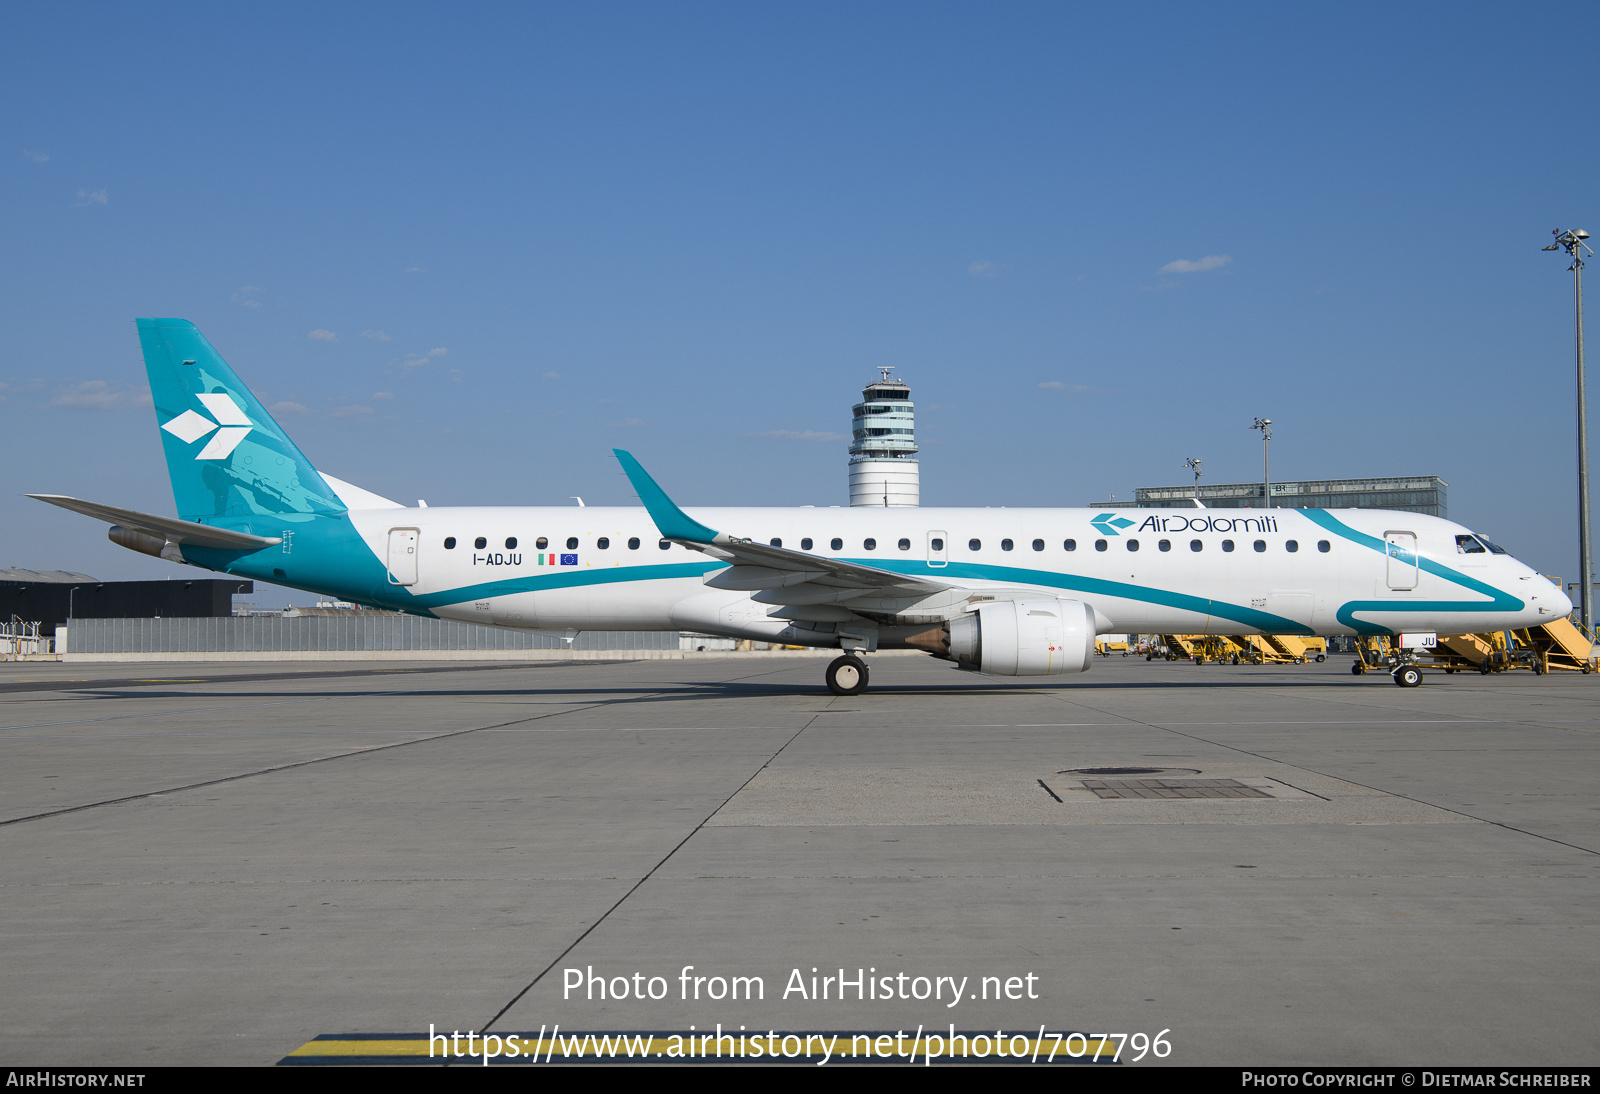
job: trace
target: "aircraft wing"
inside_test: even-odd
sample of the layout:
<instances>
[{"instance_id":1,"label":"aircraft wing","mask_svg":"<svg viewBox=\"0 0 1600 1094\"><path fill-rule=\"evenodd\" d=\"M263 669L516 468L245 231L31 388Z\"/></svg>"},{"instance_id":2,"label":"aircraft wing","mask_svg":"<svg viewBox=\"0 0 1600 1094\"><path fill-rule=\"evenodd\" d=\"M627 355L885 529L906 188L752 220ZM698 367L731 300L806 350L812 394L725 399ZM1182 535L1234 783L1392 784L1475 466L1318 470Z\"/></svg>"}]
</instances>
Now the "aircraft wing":
<instances>
[{"instance_id":1,"label":"aircraft wing","mask_svg":"<svg viewBox=\"0 0 1600 1094\"><path fill-rule=\"evenodd\" d=\"M256 550L281 543L280 537L264 537L171 518L158 516L59 495L25 495L74 512L164 539L173 543L234 550Z\"/></svg>"},{"instance_id":2,"label":"aircraft wing","mask_svg":"<svg viewBox=\"0 0 1600 1094\"><path fill-rule=\"evenodd\" d=\"M756 601L779 605L840 603L860 598L919 598L950 590L956 586L873 567L773 546L708 528L686 515L662 490L629 452L613 450L634 488L664 538L731 564L728 570L712 575L705 583L710 587L754 592Z\"/></svg>"}]
</instances>

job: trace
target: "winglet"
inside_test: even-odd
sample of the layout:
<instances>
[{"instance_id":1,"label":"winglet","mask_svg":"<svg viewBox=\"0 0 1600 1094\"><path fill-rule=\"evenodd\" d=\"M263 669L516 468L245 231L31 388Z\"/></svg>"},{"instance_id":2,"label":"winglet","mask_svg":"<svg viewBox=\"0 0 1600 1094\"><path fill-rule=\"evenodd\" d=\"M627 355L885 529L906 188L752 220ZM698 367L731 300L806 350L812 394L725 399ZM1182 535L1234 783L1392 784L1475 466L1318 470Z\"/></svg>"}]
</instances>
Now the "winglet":
<instances>
[{"instance_id":1,"label":"winglet","mask_svg":"<svg viewBox=\"0 0 1600 1094\"><path fill-rule=\"evenodd\" d=\"M719 533L695 521L689 517L675 504L629 452L614 448L614 453L638 496L664 538L709 544L715 541Z\"/></svg>"}]
</instances>

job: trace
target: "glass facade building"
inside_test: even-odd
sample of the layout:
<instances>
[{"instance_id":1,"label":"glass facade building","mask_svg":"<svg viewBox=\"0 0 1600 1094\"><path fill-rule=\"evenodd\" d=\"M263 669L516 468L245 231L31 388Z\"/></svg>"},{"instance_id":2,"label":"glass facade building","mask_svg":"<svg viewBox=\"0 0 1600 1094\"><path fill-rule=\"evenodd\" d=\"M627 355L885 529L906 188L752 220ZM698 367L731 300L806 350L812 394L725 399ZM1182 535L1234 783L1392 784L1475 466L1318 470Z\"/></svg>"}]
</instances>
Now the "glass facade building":
<instances>
[{"instance_id":1,"label":"glass facade building","mask_svg":"<svg viewBox=\"0 0 1600 1094\"><path fill-rule=\"evenodd\" d=\"M1273 482L1271 486L1273 508L1355 508L1406 511L1444 518L1448 516L1447 482L1437 476L1417 476ZM1262 482L1200 485L1198 498L1206 508L1265 508ZM1196 488L1184 486L1138 488L1134 500L1090 503L1093 508L1192 508Z\"/></svg>"}]
</instances>

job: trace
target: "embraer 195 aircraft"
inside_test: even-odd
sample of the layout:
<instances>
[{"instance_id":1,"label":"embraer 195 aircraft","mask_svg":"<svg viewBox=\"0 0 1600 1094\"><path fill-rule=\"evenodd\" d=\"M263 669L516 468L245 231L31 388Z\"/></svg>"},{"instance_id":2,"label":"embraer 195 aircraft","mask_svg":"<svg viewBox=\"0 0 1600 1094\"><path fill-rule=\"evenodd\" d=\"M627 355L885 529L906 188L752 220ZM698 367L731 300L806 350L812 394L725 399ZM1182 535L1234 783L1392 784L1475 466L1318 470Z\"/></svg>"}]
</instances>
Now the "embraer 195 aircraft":
<instances>
[{"instance_id":1,"label":"embraer 195 aircraft","mask_svg":"<svg viewBox=\"0 0 1600 1094\"><path fill-rule=\"evenodd\" d=\"M864 655L881 648L918 648L967 668L1002 676L1047 676L1088 670L1097 633L1404 635L1402 647L1425 646L1432 635L1520 628L1567 616L1572 605L1561 590L1484 538L1444 519L1395 511L1302 509L1100 512L1085 509L763 508L682 510L626 451L615 451L644 508L406 507L317 471L191 322L176 319L138 319L137 326L180 520L54 495L29 496L109 522L113 542L164 559L418 615L542 631L679 629L843 651L825 673L834 694L858 694L868 685ZM1403 651L1395 682L1416 687L1422 675Z\"/></svg>"}]
</instances>

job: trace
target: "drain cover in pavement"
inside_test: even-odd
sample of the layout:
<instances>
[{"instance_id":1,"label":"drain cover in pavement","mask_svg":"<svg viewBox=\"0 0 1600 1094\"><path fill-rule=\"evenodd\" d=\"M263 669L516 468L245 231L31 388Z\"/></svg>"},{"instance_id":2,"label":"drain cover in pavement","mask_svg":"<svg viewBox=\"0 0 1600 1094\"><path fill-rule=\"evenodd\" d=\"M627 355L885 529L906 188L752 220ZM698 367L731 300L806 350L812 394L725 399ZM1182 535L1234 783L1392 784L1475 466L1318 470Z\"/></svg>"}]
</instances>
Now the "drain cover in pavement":
<instances>
[{"instance_id":1,"label":"drain cover in pavement","mask_svg":"<svg viewBox=\"0 0 1600 1094\"><path fill-rule=\"evenodd\" d=\"M1272 795L1233 779L1109 778L1086 778L1081 781L1083 786L1103 799L1216 799L1271 798Z\"/></svg>"}]
</instances>

